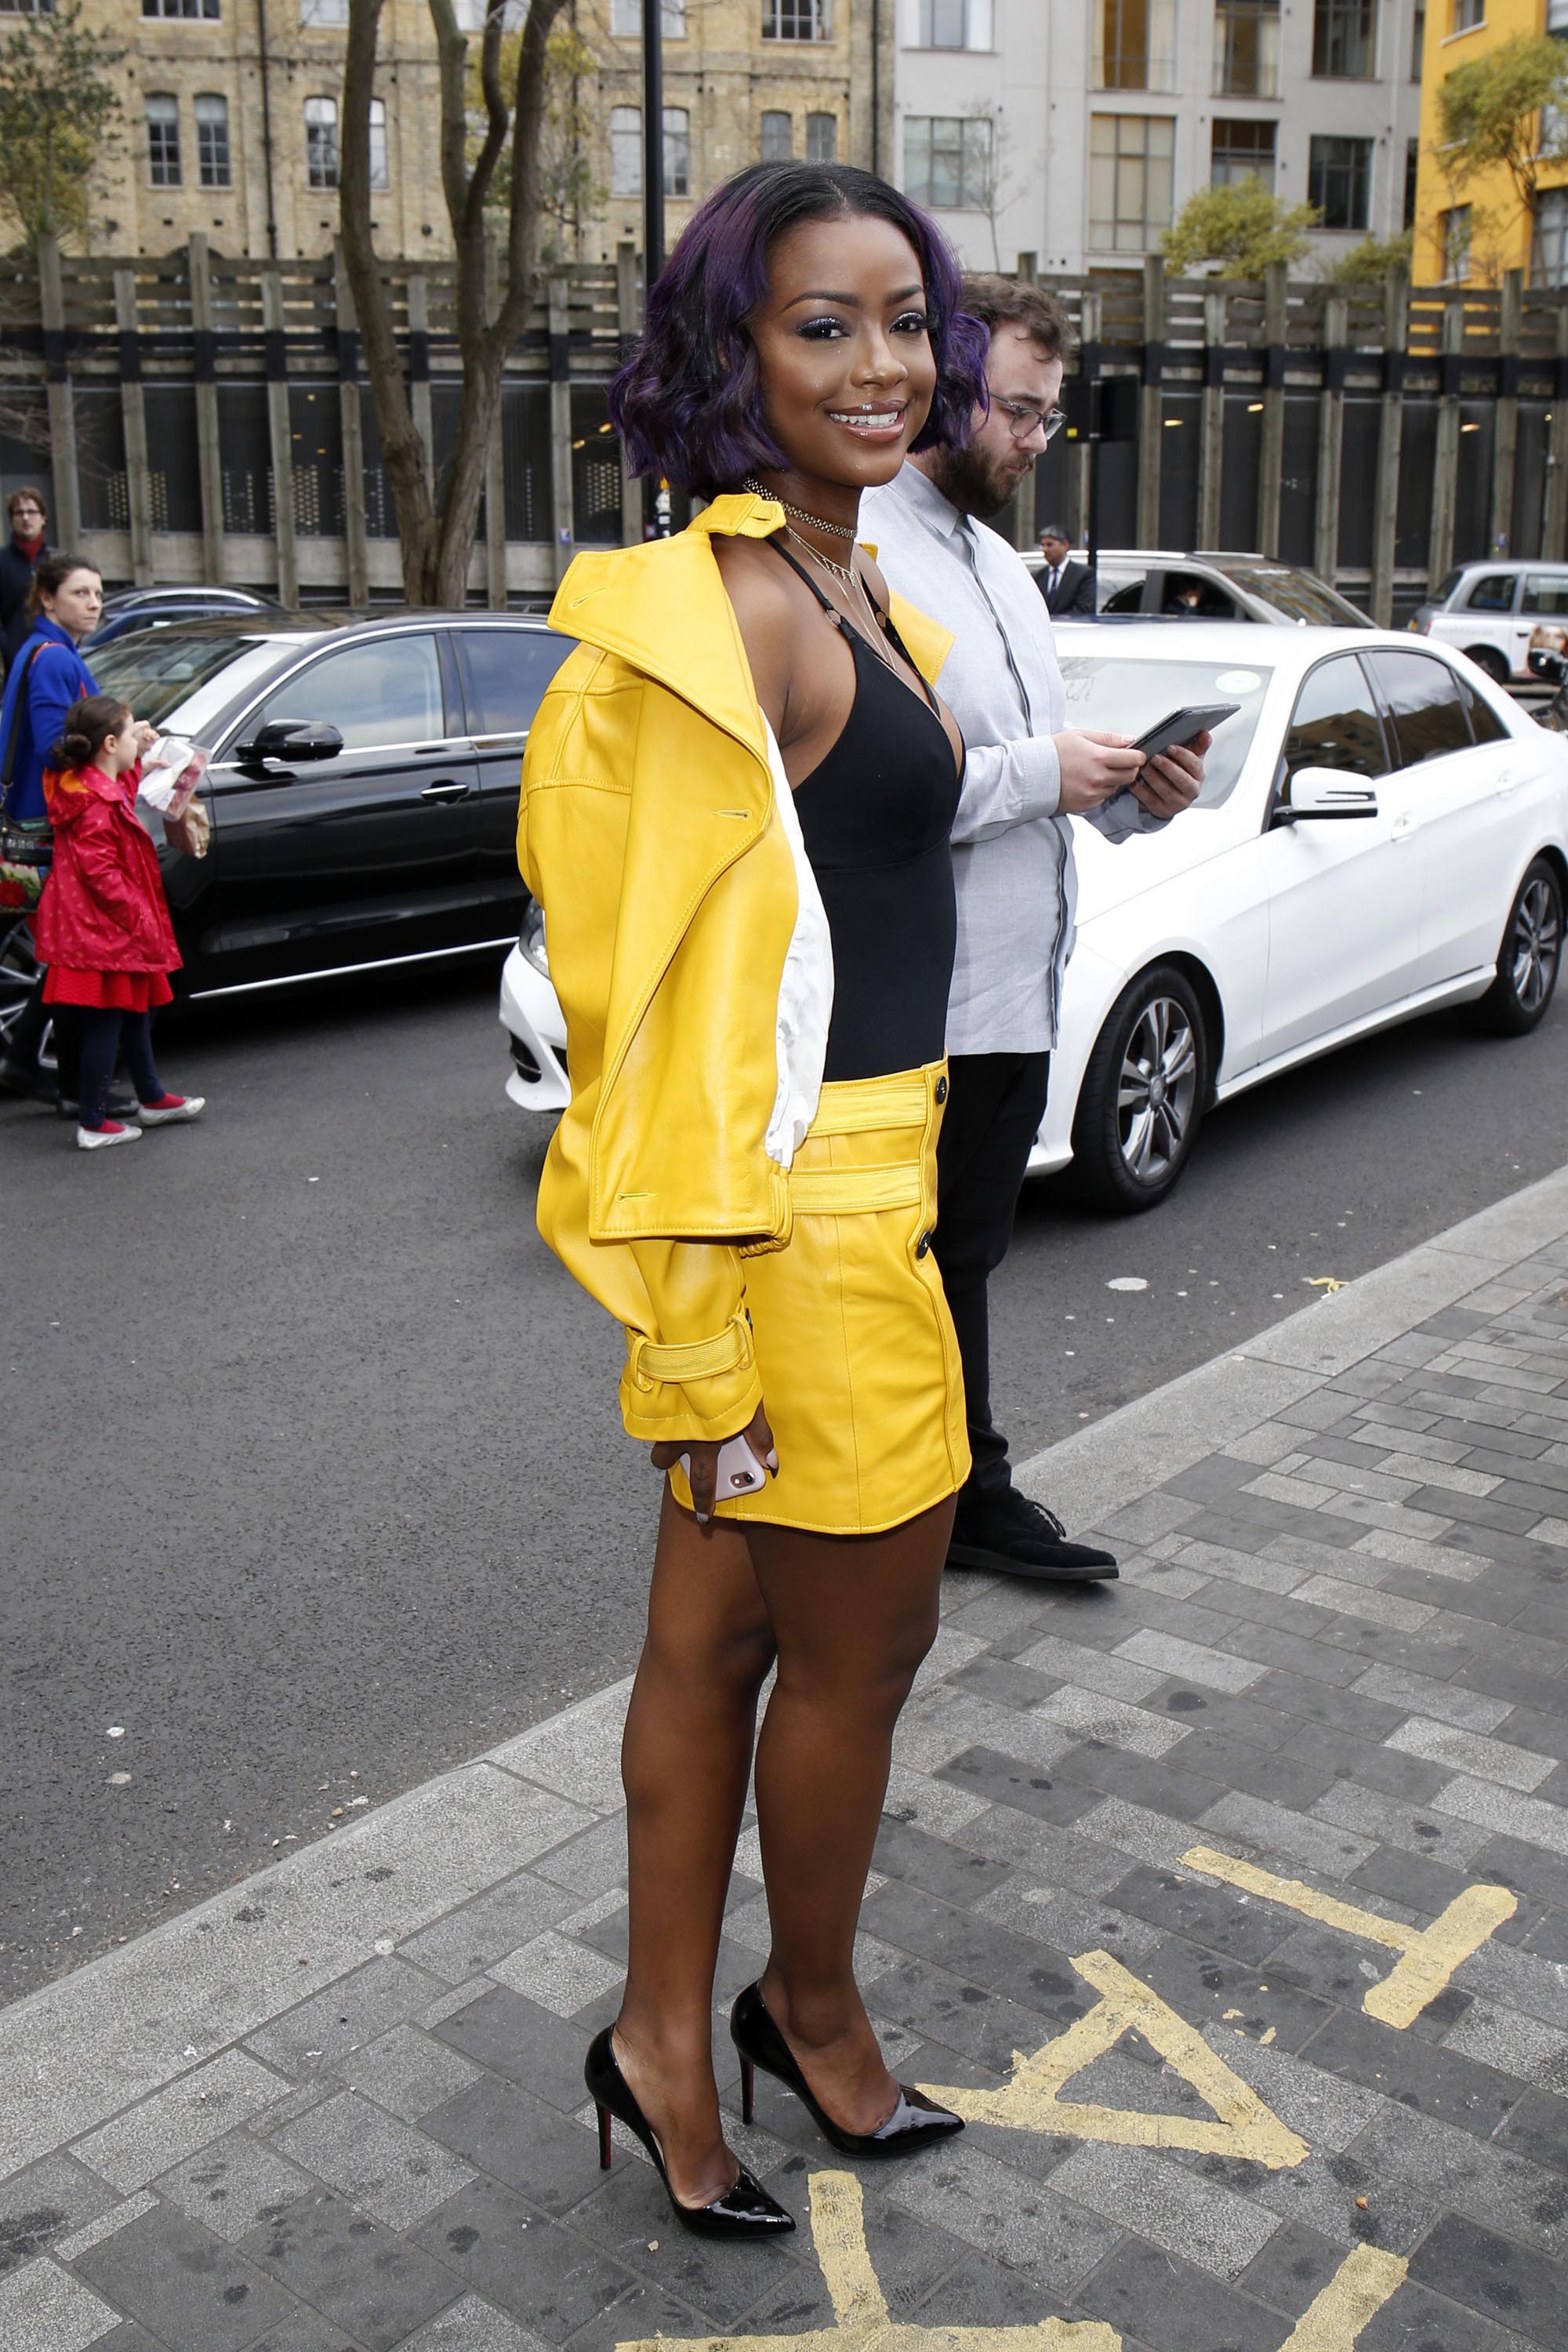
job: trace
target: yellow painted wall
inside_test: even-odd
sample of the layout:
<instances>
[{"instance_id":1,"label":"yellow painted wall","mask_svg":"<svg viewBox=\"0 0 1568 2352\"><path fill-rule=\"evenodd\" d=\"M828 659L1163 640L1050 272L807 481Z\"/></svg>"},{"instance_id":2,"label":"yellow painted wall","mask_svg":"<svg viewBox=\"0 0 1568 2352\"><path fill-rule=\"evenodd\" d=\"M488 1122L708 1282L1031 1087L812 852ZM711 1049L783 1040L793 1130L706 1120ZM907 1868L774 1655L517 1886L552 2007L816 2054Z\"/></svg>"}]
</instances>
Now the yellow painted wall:
<instances>
[{"instance_id":1,"label":"yellow painted wall","mask_svg":"<svg viewBox=\"0 0 1568 2352\"><path fill-rule=\"evenodd\" d=\"M1545 29L1545 0L1486 0L1485 23L1466 32L1452 31L1457 0L1428 0L1424 53L1413 280L1419 285L1444 281L1444 212L1453 205L1473 206L1470 264L1462 283L1497 285L1510 268L1530 270L1531 234L1507 173L1500 170L1476 176L1456 190L1443 169L1436 96L1447 73L1519 35L1537 35ZM1542 166L1542 186L1568 184L1568 165Z\"/></svg>"}]
</instances>

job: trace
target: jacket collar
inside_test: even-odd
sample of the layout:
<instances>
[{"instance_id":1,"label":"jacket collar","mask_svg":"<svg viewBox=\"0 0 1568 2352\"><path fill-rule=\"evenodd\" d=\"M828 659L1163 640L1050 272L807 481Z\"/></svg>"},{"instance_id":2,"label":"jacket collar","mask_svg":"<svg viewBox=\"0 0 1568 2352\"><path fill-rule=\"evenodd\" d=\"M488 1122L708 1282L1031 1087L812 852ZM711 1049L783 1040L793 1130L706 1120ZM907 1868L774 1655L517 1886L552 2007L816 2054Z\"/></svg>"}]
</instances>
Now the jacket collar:
<instances>
[{"instance_id":1,"label":"jacket collar","mask_svg":"<svg viewBox=\"0 0 1568 2352\"><path fill-rule=\"evenodd\" d=\"M553 628L614 654L677 693L752 751L766 764L766 732L741 632L710 545L712 536L767 538L784 525L784 509L775 501L742 492L718 497L674 538L578 555L563 582L548 617Z\"/></svg>"}]
</instances>

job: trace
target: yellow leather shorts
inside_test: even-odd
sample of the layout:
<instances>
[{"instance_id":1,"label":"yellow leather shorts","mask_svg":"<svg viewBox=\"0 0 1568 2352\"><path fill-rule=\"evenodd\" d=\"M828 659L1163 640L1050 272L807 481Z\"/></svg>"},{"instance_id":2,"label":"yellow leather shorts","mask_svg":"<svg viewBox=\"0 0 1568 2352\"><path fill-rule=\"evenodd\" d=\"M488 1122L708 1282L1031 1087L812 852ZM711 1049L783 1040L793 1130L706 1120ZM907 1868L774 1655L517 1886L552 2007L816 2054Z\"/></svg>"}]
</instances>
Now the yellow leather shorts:
<instances>
[{"instance_id":1,"label":"yellow leather shorts","mask_svg":"<svg viewBox=\"0 0 1568 2352\"><path fill-rule=\"evenodd\" d=\"M745 1255L746 1296L768 1419L780 1459L779 1472L759 1494L719 1503L721 1517L768 1521L839 1536L873 1533L899 1525L957 1492L969 1470L962 1374L956 1340L930 1239L936 1211L936 1140L948 1087L942 1063L885 1077L824 1085L818 1110L791 1170L792 1229L786 1247ZM689 1507L689 1489L679 1466L670 1475L677 1500Z\"/></svg>"}]
</instances>

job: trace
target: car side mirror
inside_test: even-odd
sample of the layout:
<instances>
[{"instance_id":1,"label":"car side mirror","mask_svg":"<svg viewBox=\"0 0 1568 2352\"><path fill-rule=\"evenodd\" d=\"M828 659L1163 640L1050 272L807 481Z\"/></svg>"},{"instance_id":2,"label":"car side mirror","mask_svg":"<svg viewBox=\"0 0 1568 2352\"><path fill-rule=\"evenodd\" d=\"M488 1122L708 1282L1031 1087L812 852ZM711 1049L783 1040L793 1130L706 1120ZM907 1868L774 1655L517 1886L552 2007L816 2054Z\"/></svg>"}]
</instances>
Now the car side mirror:
<instances>
[{"instance_id":1,"label":"car side mirror","mask_svg":"<svg viewBox=\"0 0 1568 2352\"><path fill-rule=\"evenodd\" d=\"M271 720L263 725L251 741L239 747L239 756L252 761L275 761L287 764L325 761L339 755L344 747L341 731L330 723L306 720Z\"/></svg>"},{"instance_id":2,"label":"car side mirror","mask_svg":"<svg viewBox=\"0 0 1568 2352\"><path fill-rule=\"evenodd\" d=\"M1374 785L1348 771L1308 767L1296 771L1287 785L1289 798L1279 802L1272 821L1279 825L1306 821L1331 821L1374 818L1378 814L1378 802Z\"/></svg>"}]
</instances>

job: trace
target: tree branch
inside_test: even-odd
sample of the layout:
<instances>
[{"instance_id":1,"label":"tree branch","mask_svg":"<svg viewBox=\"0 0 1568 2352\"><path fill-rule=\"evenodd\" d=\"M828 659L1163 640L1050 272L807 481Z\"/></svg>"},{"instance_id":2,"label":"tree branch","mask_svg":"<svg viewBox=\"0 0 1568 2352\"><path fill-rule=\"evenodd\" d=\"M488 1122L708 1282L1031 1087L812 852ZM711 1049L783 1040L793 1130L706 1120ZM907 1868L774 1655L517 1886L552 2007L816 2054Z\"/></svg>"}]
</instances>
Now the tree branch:
<instances>
[{"instance_id":1,"label":"tree branch","mask_svg":"<svg viewBox=\"0 0 1568 2352\"><path fill-rule=\"evenodd\" d=\"M500 64L505 0L489 0L481 43L480 82L487 117L487 133L471 172L467 204L467 225L472 227L487 200L489 187L512 121L500 75Z\"/></svg>"}]
</instances>

